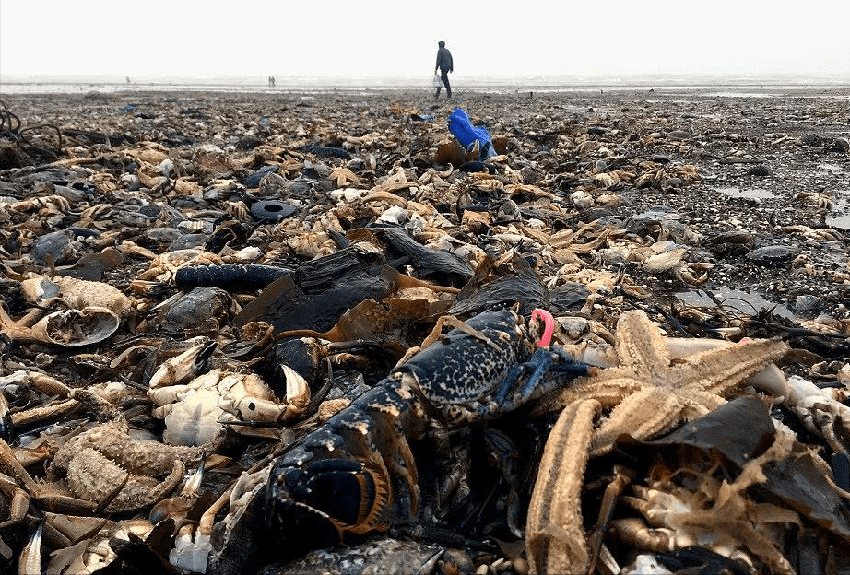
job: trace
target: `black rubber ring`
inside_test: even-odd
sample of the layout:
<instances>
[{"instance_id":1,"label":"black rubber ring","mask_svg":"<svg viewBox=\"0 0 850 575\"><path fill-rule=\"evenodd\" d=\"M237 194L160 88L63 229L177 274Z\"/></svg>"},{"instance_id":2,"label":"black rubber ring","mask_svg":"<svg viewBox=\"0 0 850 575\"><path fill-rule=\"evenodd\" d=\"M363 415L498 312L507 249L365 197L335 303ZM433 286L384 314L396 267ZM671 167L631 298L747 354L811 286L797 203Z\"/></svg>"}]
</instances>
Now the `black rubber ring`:
<instances>
[{"instance_id":1,"label":"black rubber ring","mask_svg":"<svg viewBox=\"0 0 850 575\"><path fill-rule=\"evenodd\" d=\"M289 204L283 202L272 200L262 200L255 203L251 207L251 213L256 219L265 220L278 221L291 215L297 211L295 207Z\"/></svg>"}]
</instances>

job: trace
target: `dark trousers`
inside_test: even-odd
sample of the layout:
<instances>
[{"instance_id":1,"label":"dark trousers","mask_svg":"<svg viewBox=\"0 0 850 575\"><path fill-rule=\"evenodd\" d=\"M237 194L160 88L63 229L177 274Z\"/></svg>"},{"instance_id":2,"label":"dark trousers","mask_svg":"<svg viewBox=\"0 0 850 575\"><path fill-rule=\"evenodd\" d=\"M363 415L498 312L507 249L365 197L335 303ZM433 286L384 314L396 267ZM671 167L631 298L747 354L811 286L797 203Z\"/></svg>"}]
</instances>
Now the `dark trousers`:
<instances>
[{"instance_id":1,"label":"dark trousers","mask_svg":"<svg viewBox=\"0 0 850 575\"><path fill-rule=\"evenodd\" d=\"M448 77L448 71L441 68L441 78L444 86L445 86L447 93L447 98L451 98L451 88ZM441 87L436 87L435 99L439 97L441 91Z\"/></svg>"}]
</instances>

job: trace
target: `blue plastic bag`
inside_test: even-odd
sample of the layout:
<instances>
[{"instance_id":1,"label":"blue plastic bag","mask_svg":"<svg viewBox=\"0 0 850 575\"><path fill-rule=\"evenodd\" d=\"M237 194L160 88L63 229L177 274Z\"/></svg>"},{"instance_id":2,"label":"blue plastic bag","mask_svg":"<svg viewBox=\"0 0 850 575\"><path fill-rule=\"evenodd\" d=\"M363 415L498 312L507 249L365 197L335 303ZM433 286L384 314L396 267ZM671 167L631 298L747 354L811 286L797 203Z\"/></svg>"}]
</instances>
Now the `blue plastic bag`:
<instances>
[{"instance_id":1,"label":"blue plastic bag","mask_svg":"<svg viewBox=\"0 0 850 575\"><path fill-rule=\"evenodd\" d=\"M479 159L484 160L494 157L497 155L493 148L491 138L486 129L472 125L471 121L465 111L459 108L455 108L448 120L448 126L450 131L464 148L469 149L477 139L479 143L479 148L480 152Z\"/></svg>"}]
</instances>

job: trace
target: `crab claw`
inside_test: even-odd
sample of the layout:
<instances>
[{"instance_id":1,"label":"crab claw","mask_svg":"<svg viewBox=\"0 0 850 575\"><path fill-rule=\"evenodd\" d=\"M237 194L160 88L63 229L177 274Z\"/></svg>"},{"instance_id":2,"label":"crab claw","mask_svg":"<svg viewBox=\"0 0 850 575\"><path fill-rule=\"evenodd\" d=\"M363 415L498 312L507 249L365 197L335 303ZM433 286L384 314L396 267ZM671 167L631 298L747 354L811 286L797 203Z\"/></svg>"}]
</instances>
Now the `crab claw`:
<instances>
[{"instance_id":1,"label":"crab claw","mask_svg":"<svg viewBox=\"0 0 850 575\"><path fill-rule=\"evenodd\" d=\"M269 498L276 507L273 517L284 527L284 531L299 534L309 533L310 545L319 547L339 544L347 534L357 535L386 528L381 519L390 497L390 487L386 479L358 461L342 459L327 459L310 463L302 468L288 467L278 472L278 482L269 484Z\"/></svg>"}]
</instances>

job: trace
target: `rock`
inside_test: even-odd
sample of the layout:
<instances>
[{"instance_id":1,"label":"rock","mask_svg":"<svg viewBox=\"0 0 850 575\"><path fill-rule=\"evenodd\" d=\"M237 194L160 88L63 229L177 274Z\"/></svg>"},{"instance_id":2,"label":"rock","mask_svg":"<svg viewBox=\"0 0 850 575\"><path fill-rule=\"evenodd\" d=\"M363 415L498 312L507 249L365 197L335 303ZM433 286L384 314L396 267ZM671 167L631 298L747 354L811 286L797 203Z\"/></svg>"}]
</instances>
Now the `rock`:
<instances>
[{"instance_id":1,"label":"rock","mask_svg":"<svg viewBox=\"0 0 850 575\"><path fill-rule=\"evenodd\" d=\"M762 164L758 164L749 168L746 173L753 176L762 177L768 177L772 175L772 170L767 166Z\"/></svg>"},{"instance_id":2,"label":"rock","mask_svg":"<svg viewBox=\"0 0 850 575\"><path fill-rule=\"evenodd\" d=\"M820 306L820 299L815 296L806 294L797 296L794 309L797 313L813 313L817 312Z\"/></svg>"},{"instance_id":3,"label":"rock","mask_svg":"<svg viewBox=\"0 0 850 575\"><path fill-rule=\"evenodd\" d=\"M231 298L228 292L220 288L212 287L197 287L173 303L165 314L162 323L162 328L167 331L174 332L180 332L184 330L194 331L199 330L217 332L221 324L227 321L231 304Z\"/></svg>"},{"instance_id":4,"label":"rock","mask_svg":"<svg viewBox=\"0 0 850 575\"><path fill-rule=\"evenodd\" d=\"M801 136L801 143L805 146L812 147L816 147L822 145L823 141L822 137L816 134L809 133Z\"/></svg>"},{"instance_id":5,"label":"rock","mask_svg":"<svg viewBox=\"0 0 850 575\"><path fill-rule=\"evenodd\" d=\"M826 145L826 150L830 152L847 154L850 149L850 144L846 139L842 138L835 138L827 147Z\"/></svg>"},{"instance_id":6,"label":"rock","mask_svg":"<svg viewBox=\"0 0 850 575\"><path fill-rule=\"evenodd\" d=\"M769 245L754 250L746 254L746 258L762 265L775 265L790 262L799 250L783 245Z\"/></svg>"},{"instance_id":7,"label":"rock","mask_svg":"<svg viewBox=\"0 0 850 575\"><path fill-rule=\"evenodd\" d=\"M37 264L44 265L49 265L48 257L52 260L53 264L59 265L68 263L72 261L76 255L76 251L71 243L71 239L66 231L62 230L48 233L35 239L32 247L30 251L30 255Z\"/></svg>"},{"instance_id":8,"label":"rock","mask_svg":"<svg viewBox=\"0 0 850 575\"><path fill-rule=\"evenodd\" d=\"M181 233L168 245L167 251L177 251L195 248L205 245L208 240L208 235L203 234ZM179 233L179 229L175 231Z\"/></svg>"},{"instance_id":9,"label":"rock","mask_svg":"<svg viewBox=\"0 0 850 575\"><path fill-rule=\"evenodd\" d=\"M88 195L85 190L81 190L67 186L61 185L55 185L54 188L53 193L60 195L69 201L73 205L84 201L88 199Z\"/></svg>"}]
</instances>

